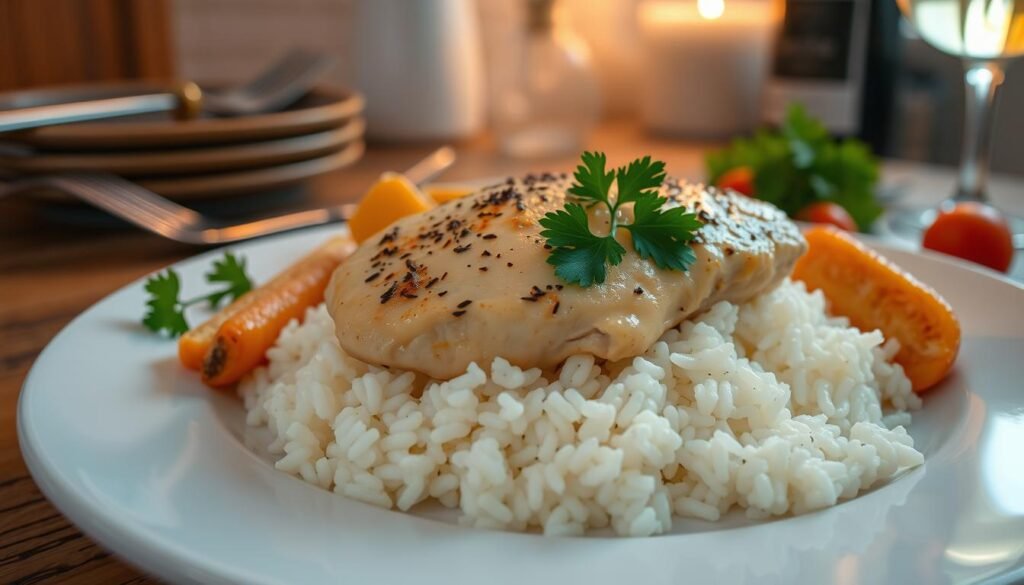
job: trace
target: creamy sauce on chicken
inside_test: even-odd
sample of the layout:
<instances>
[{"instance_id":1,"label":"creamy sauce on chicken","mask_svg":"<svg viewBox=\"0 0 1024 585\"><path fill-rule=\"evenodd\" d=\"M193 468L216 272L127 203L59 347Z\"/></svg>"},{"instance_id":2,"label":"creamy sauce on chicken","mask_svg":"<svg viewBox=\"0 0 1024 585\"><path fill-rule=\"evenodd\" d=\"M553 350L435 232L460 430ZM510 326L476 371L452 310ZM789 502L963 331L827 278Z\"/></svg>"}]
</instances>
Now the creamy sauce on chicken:
<instances>
[{"instance_id":1,"label":"creamy sauce on chicken","mask_svg":"<svg viewBox=\"0 0 1024 585\"><path fill-rule=\"evenodd\" d=\"M521 367L553 368L573 354L588 353L611 361L642 353L669 328L720 301L743 302L780 283L807 246L798 229L780 210L762 201L668 179L659 190L670 206L684 205L704 222L692 245L697 259L687 272L663 270L636 254L624 229L616 236L628 251L619 266L609 266L605 283L585 288L561 282L555 275L538 221L545 213L563 208L571 180L567 175L542 175L509 180L419 215L404 218L366 242L336 270L325 296L343 349L358 358L376 364L418 371L442 380L463 373L471 361L485 368L498 355ZM596 208L590 213L593 232L607 231L608 218ZM632 211L625 207L619 211L628 224Z\"/></svg>"}]
</instances>

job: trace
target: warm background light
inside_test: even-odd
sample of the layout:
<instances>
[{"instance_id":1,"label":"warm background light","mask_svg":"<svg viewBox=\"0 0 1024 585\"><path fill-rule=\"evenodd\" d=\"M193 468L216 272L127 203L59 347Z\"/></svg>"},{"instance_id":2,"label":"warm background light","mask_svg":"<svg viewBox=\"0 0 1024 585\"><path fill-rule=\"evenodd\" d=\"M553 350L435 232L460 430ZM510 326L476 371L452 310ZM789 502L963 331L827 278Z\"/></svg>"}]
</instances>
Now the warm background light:
<instances>
[{"instance_id":1,"label":"warm background light","mask_svg":"<svg viewBox=\"0 0 1024 585\"><path fill-rule=\"evenodd\" d=\"M640 94L642 117L647 128L661 133L703 138L724 137L751 132L759 120L762 88L768 71L771 40L779 21L775 4L769 0L729 0L728 12L724 0L702 0L674 1L658 0L642 4L638 16L647 75L643 76L644 89Z\"/></svg>"},{"instance_id":2,"label":"warm background light","mask_svg":"<svg viewBox=\"0 0 1024 585\"><path fill-rule=\"evenodd\" d=\"M698 0L697 5L697 10L701 17L710 20L718 19L723 15L725 8L725 4L724 0Z\"/></svg>"}]
</instances>

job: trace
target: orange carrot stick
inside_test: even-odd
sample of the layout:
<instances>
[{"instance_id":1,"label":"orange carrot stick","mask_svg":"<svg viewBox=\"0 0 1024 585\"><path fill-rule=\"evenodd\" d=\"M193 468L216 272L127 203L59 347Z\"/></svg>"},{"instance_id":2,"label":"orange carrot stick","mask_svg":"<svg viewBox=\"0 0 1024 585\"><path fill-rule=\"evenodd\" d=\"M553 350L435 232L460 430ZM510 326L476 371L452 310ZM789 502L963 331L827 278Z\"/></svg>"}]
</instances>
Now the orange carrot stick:
<instances>
[{"instance_id":1,"label":"orange carrot stick","mask_svg":"<svg viewBox=\"0 0 1024 585\"><path fill-rule=\"evenodd\" d=\"M799 260L793 272L793 278L804 282L809 290L820 289L828 300L833 313L848 317L852 325L864 331L880 329L887 338L897 338L901 347L894 360L902 365L916 392L926 390L943 379L952 366L958 353L961 335L959 322L948 303L934 291L845 233L832 228L814 227L804 234L810 246L807 254Z\"/></svg>"},{"instance_id":2,"label":"orange carrot stick","mask_svg":"<svg viewBox=\"0 0 1024 585\"><path fill-rule=\"evenodd\" d=\"M206 322L185 334L179 342L179 358L184 366L201 370L204 382L212 386L226 386L234 383L263 360L266 350L272 346L281 330L292 318L301 319L307 308L322 302L327 284L334 270L355 246L347 236L331 239L263 285L244 295Z\"/></svg>"},{"instance_id":3,"label":"orange carrot stick","mask_svg":"<svg viewBox=\"0 0 1024 585\"><path fill-rule=\"evenodd\" d=\"M250 294L246 294L219 311L207 321L183 334L178 341L178 355L180 363L187 368L194 370L200 370L206 354L213 342L217 331L223 322L242 309L250 305L256 298Z\"/></svg>"}]
</instances>

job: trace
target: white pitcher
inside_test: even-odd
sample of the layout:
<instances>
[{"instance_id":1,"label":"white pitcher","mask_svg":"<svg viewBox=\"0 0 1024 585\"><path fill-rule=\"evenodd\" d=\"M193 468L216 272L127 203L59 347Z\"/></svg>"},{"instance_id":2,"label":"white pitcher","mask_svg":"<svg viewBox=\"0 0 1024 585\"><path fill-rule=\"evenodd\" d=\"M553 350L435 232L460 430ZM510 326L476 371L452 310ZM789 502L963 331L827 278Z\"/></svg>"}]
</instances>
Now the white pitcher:
<instances>
[{"instance_id":1,"label":"white pitcher","mask_svg":"<svg viewBox=\"0 0 1024 585\"><path fill-rule=\"evenodd\" d=\"M393 141L466 138L480 130L485 116L481 46L475 4L470 0L359 0L356 7L355 26L355 86L366 98L367 135L372 139Z\"/></svg>"}]
</instances>

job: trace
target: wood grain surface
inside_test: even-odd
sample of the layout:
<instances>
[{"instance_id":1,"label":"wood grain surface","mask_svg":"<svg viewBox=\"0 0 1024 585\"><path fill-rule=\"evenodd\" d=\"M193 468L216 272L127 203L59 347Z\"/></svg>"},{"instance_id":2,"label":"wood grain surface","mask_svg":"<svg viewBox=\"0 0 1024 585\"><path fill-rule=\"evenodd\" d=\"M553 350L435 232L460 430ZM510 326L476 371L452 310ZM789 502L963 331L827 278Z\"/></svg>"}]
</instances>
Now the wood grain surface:
<instances>
[{"instance_id":1,"label":"wood grain surface","mask_svg":"<svg viewBox=\"0 0 1024 585\"><path fill-rule=\"evenodd\" d=\"M51 85L144 78L173 78L175 74L174 44L171 34L172 17L171 4L168 0L3 0L0 4L0 55L6 56L0 71L0 91Z\"/></svg>"},{"instance_id":2,"label":"wood grain surface","mask_svg":"<svg viewBox=\"0 0 1024 585\"><path fill-rule=\"evenodd\" d=\"M203 250L170 242L134 229L72 227L46 218L54 213L28 201L0 199L0 584L71 583L131 584L156 582L130 566L131 559L117 559L75 528L43 497L28 474L18 447L15 424L17 399L23 381L37 355L62 327L92 304L131 281ZM382 171L406 169L436 146L425 144L416 146L371 146L363 160L352 167L310 182L302 197L284 197L281 204L291 207L310 207L355 200ZM606 124L596 131L587 147L607 151L611 164L621 164L642 153L666 160L670 174L696 179L702 175L702 146L649 138L630 124ZM497 155L487 138L457 146L459 161L440 181L471 180L537 170L571 170L577 156L537 161L508 160ZM936 201L952 188L952 172L895 164L890 174L926 199ZM996 181L997 201L1023 206L1024 180ZM252 214L251 206L244 197L233 199L221 207L238 215ZM1024 262L1017 260L1017 278L1024 278Z\"/></svg>"}]
</instances>

